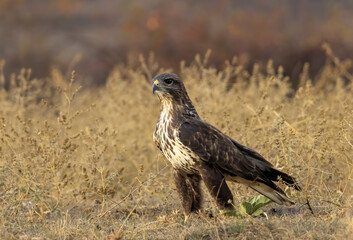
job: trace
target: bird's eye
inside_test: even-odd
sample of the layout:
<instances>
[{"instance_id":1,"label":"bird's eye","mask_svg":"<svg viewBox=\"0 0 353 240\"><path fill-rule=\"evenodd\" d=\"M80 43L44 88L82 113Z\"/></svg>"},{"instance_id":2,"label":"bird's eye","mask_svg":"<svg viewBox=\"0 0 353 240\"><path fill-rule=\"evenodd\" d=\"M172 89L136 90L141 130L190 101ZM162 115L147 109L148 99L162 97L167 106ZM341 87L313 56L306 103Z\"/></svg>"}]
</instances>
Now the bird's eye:
<instances>
[{"instance_id":1,"label":"bird's eye","mask_svg":"<svg viewBox=\"0 0 353 240\"><path fill-rule=\"evenodd\" d=\"M171 79L165 79L164 82L169 85L169 84L173 83L173 80Z\"/></svg>"}]
</instances>

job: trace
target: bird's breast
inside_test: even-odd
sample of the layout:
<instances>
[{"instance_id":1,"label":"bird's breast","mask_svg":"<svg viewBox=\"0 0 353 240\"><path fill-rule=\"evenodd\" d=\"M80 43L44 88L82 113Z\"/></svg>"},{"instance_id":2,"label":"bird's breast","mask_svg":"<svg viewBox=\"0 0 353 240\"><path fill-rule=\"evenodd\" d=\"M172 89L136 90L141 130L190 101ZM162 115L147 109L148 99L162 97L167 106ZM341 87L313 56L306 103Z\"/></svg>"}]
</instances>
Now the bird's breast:
<instances>
[{"instance_id":1,"label":"bird's breast","mask_svg":"<svg viewBox=\"0 0 353 240\"><path fill-rule=\"evenodd\" d=\"M191 174L196 172L195 165L197 161L197 156L187 147L182 143L179 139L178 129L173 127L171 120L161 118L156 127L156 129L154 134L154 138L163 154L166 159L171 162L172 166L177 169L179 169Z\"/></svg>"}]
</instances>

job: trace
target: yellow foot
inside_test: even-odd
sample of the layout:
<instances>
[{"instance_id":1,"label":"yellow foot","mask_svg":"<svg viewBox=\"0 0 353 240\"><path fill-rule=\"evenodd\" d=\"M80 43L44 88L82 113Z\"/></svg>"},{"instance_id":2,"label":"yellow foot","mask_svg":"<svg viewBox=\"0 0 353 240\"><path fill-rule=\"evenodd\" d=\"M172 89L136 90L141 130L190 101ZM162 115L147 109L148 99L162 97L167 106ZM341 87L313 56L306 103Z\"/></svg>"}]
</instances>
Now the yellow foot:
<instances>
[{"instance_id":1,"label":"yellow foot","mask_svg":"<svg viewBox=\"0 0 353 240\"><path fill-rule=\"evenodd\" d=\"M185 215L184 223L186 223L188 220L190 216L191 215Z\"/></svg>"}]
</instances>

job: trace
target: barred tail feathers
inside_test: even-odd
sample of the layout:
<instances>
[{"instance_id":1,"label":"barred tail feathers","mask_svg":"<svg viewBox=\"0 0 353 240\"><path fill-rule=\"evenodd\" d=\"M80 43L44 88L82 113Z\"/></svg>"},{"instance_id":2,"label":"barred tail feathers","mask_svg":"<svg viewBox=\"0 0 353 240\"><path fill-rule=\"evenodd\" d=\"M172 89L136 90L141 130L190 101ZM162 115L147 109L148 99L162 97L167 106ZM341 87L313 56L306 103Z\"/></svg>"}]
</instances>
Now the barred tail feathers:
<instances>
[{"instance_id":1,"label":"barred tail feathers","mask_svg":"<svg viewBox=\"0 0 353 240\"><path fill-rule=\"evenodd\" d=\"M248 185L249 187L258 192L262 194L278 204L290 206L294 204L294 202L289 199L284 192L281 192L274 189L268 186L263 183L258 182L254 182L254 183Z\"/></svg>"}]
</instances>

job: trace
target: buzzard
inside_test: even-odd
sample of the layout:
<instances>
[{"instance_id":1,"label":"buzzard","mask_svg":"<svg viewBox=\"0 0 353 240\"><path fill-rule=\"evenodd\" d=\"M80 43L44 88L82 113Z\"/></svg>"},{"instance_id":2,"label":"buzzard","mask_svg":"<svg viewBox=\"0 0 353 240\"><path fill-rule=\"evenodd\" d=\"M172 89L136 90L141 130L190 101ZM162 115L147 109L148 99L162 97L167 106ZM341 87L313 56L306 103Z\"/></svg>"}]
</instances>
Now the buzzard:
<instances>
[{"instance_id":1,"label":"buzzard","mask_svg":"<svg viewBox=\"0 0 353 240\"><path fill-rule=\"evenodd\" d=\"M161 104L160 118L156 126L153 138L155 143L166 159L170 161L174 169L174 177L177 190L180 196L186 221L191 213L201 209L202 198L200 186L201 179L221 210L232 210L234 205L232 193L227 185L226 180L242 183L262 194L279 204L290 205L294 204L274 182L281 180L286 184L293 187L297 190L301 190L293 177L274 168L274 166L258 153L252 149L241 144L229 137L213 126L201 120L190 99L183 83L179 77L172 73L163 73L153 78L153 92L159 97Z\"/></svg>"}]
</instances>

